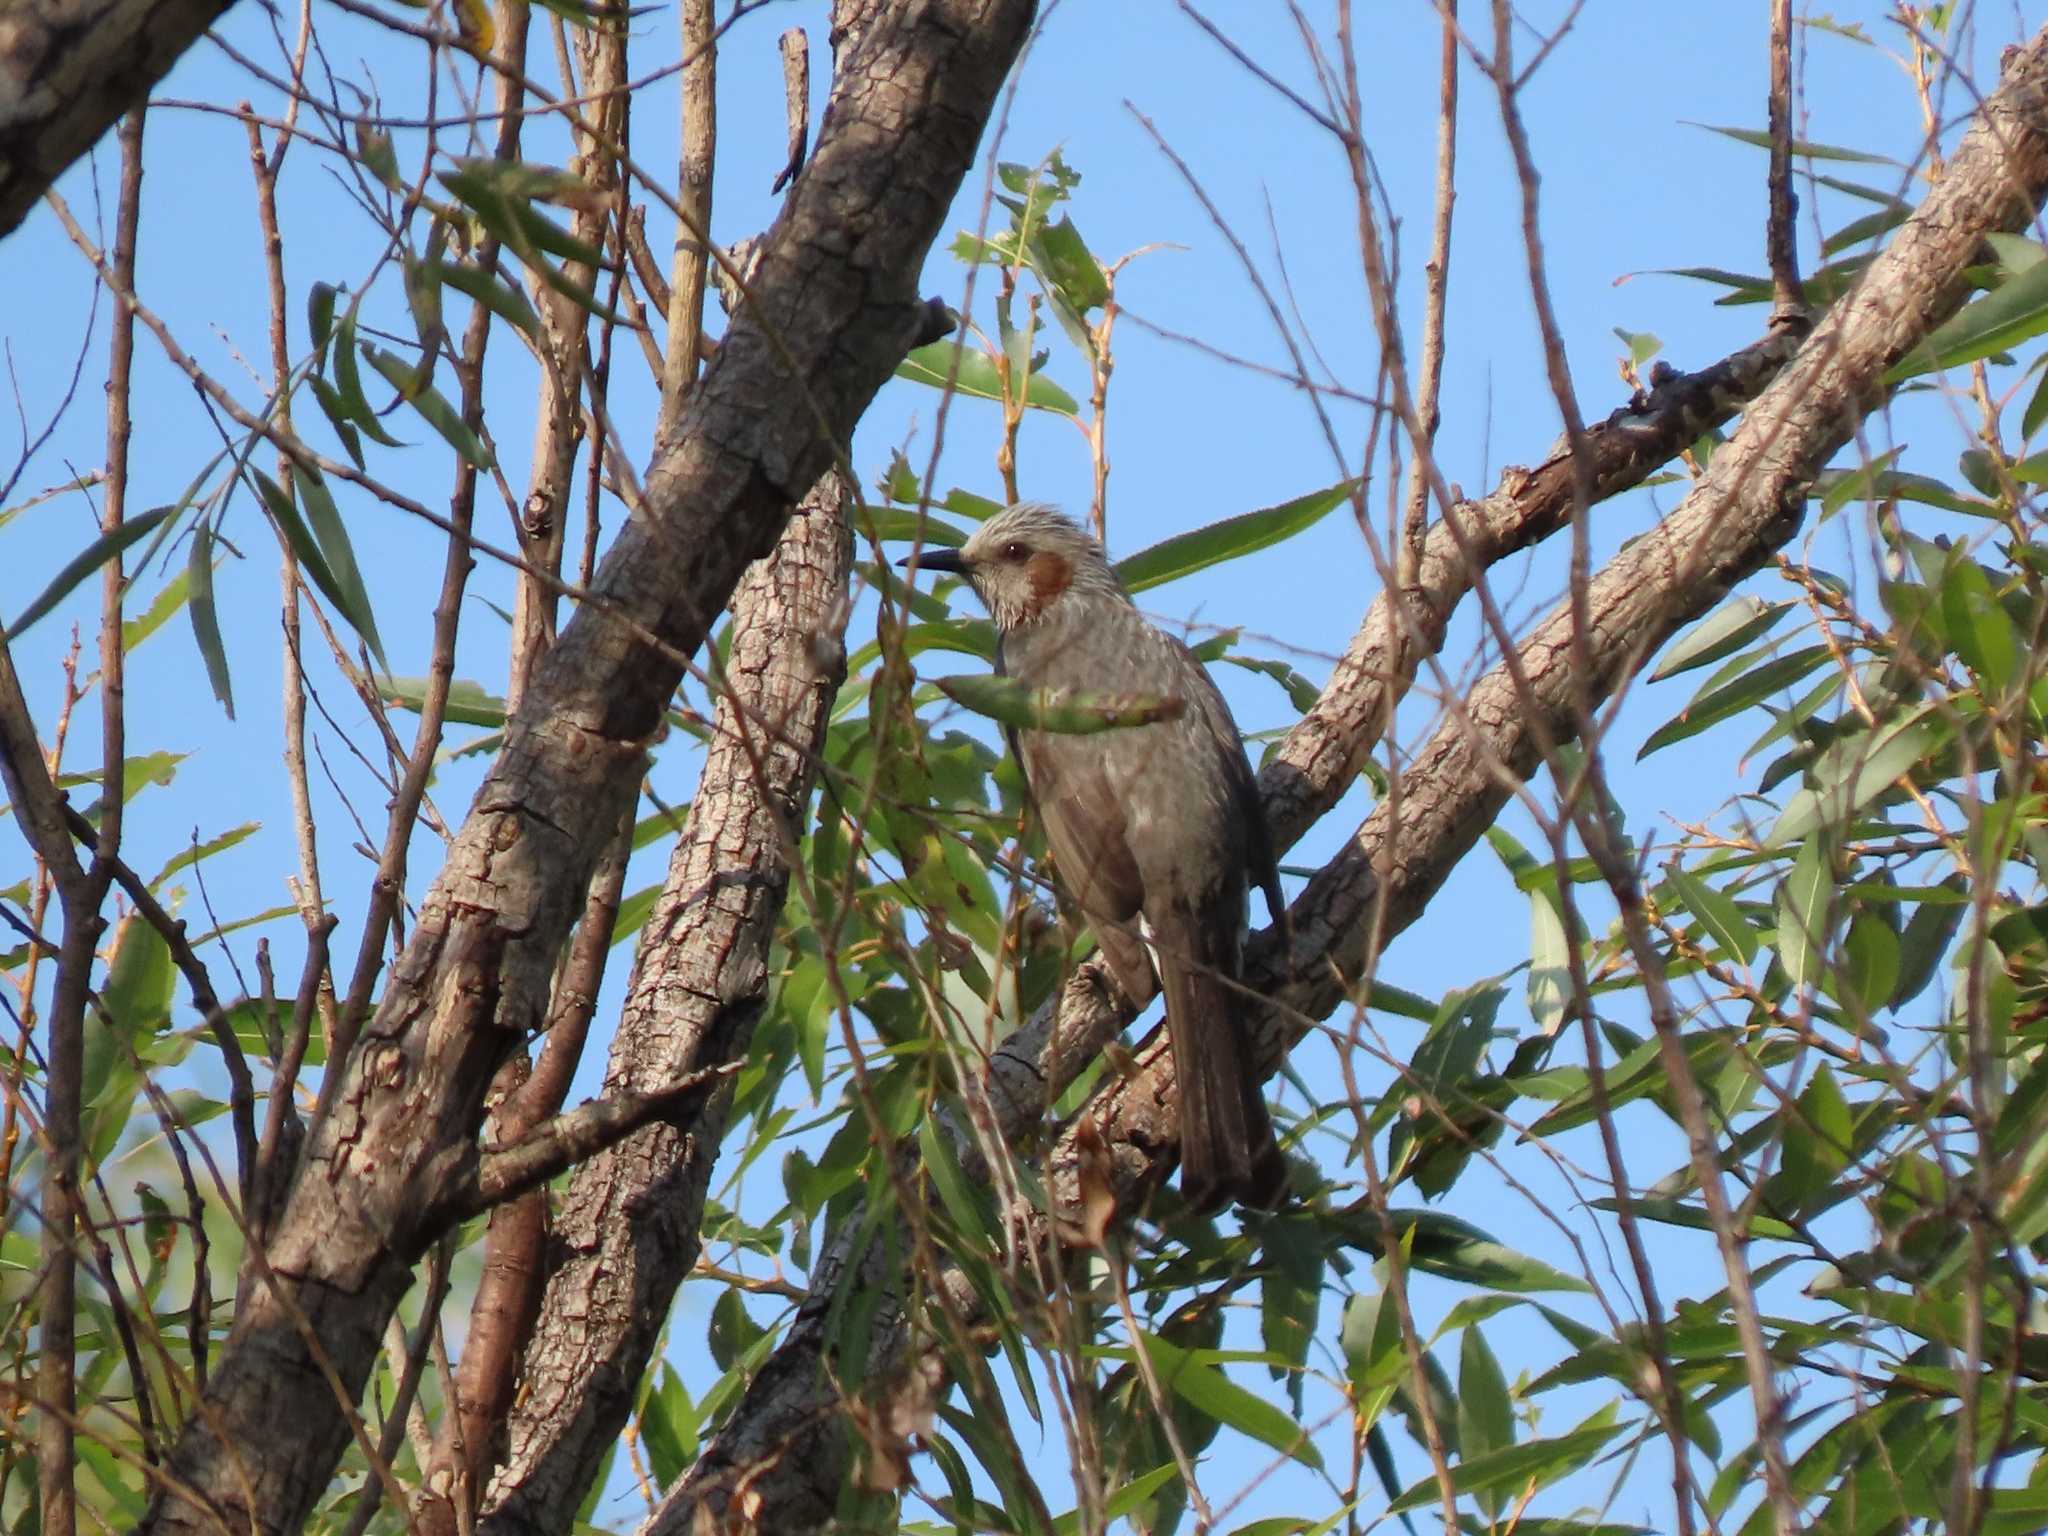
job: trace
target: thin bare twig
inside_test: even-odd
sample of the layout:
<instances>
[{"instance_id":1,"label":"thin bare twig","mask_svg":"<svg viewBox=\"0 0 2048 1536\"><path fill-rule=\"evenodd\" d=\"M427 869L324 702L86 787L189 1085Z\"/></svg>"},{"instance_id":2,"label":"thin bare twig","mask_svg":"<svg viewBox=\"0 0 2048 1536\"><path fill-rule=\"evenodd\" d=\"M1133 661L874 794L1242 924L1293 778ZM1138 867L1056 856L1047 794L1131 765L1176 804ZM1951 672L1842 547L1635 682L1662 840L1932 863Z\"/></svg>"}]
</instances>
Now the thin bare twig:
<instances>
[{"instance_id":1,"label":"thin bare twig","mask_svg":"<svg viewBox=\"0 0 2048 1536\"><path fill-rule=\"evenodd\" d=\"M656 428L657 450L672 440L700 360L693 341L700 333L713 254L708 237L712 207L712 180L716 143L716 23L713 0L682 0L678 10L686 61L682 76L681 149L677 203L679 224L673 261L661 401Z\"/></svg>"},{"instance_id":2,"label":"thin bare twig","mask_svg":"<svg viewBox=\"0 0 2048 1536\"><path fill-rule=\"evenodd\" d=\"M808 148L810 75L807 34L800 28L789 28L781 35L778 46L782 62L789 138L786 162L771 184L771 193L780 193L801 171Z\"/></svg>"},{"instance_id":3,"label":"thin bare twig","mask_svg":"<svg viewBox=\"0 0 2048 1536\"><path fill-rule=\"evenodd\" d=\"M1791 0L1773 0L1770 39L1770 78L1768 116L1770 139L1768 186L1767 257L1772 279L1774 320L1803 318L1805 306L1796 253L1797 198L1792 186L1791 85Z\"/></svg>"}]
</instances>

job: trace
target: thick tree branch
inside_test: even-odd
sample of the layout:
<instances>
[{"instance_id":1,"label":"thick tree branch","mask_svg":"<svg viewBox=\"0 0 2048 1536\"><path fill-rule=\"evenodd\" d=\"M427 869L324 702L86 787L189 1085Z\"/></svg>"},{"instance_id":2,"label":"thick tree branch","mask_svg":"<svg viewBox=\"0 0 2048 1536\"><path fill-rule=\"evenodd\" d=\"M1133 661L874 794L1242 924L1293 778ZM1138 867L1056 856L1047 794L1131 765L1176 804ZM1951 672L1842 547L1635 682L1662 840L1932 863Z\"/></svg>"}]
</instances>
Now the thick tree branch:
<instances>
[{"instance_id":1,"label":"thick tree branch","mask_svg":"<svg viewBox=\"0 0 2048 1536\"><path fill-rule=\"evenodd\" d=\"M677 441L658 456L645 479L645 512L622 529L585 602L537 669L531 688L353 1055L332 1067L342 1084L310 1135L299 1175L265 1257L277 1282L252 1289L206 1396L170 1461L175 1475L205 1495L205 1510L159 1496L141 1522L146 1531L229 1527L266 1533L296 1529L329 1479L350 1428L315 1361L330 1359L348 1395L359 1394L412 1266L446 1221L450 1179L479 1131L485 1092L500 1062L541 1023L552 970L607 832L632 799L644 755L682 670L749 561L770 550L796 499L828 466L852 424L902 356L922 314L914 282L1033 17L1031 0L900 0L886 9L846 61L811 164L767 240L749 300L686 407Z\"/></svg>"},{"instance_id":2,"label":"thick tree branch","mask_svg":"<svg viewBox=\"0 0 2048 1536\"><path fill-rule=\"evenodd\" d=\"M1450 619L1485 568L1569 526L1576 471L1563 444L1534 469L1508 468L1492 493L1476 501L1460 501L1428 531L1407 590L1377 595L1314 707L1295 725L1261 775L1261 788L1276 847L1288 848L1350 789L1425 657L1441 647ZM1650 391L1587 430L1593 500L1605 501L1637 485L1708 431L1730 420L1772 380L1799 346L1799 335L1780 330L1696 373L1660 376Z\"/></svg>"},{"instance_id":3,"label":"thick tree branch","mask_svg":"<svg viewBox=\"0 0 2048 1536\"><path fill-rule=\"evenodd\" d=\"M180 55L229 7L227 0L0 0L0 237L14 230L53 181L129 109L139 105Z\"/></svg>"}]
</instances>

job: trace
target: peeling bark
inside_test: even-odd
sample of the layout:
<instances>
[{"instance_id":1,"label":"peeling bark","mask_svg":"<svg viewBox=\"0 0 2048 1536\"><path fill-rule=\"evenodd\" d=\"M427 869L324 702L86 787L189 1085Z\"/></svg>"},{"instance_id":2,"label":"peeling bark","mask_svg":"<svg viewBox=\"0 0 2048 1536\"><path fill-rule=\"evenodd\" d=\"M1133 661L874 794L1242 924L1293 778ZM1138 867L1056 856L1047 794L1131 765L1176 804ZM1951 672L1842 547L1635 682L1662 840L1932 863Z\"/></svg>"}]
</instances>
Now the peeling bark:
<instances>
[{"instance_id":1,"label":"peeling bark","mask_svg":"<svg viewBox=\"0 0 2048 1536\"><path fill-rule=\"evenodd\" d=\"M1034 14L1030 0L898 0L845 61L811 166L766 240L752 295L685 410L677 443L661 453L645 478L645 513L622 529L583 605L539 666L502 750L421 909L420 920L324 1114L310 1132L300 1172L205 1398L170 1460L176 1494L159 1490L139 1528L281 1532L298 1528L333 1472L387 1320L475 1162L485 1092L500 1063L541 1024L555 961L609 830L629 804L650 742L682 671L748 563L771 549L796 499L814 483L909 343L923 314L914 284Z\"/></svg>"}]
</instances>

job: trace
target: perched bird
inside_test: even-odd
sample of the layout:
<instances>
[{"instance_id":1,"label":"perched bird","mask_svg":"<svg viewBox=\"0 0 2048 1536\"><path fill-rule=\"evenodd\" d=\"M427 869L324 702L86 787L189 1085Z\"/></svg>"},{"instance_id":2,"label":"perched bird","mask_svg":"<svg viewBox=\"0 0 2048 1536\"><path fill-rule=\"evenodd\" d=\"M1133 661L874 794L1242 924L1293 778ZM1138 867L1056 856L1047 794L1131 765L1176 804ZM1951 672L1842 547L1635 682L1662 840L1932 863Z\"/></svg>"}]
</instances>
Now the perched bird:
<instances>
[{"instance_id":1,"label":"perched bird","mask_svg":"<svg viewBox=\"0 0 2048 1536\"><path fill-rule=\"evenodd\" d=\"M1026 728L1007 732L1042 822L1061 886L1086 918L1120 988L1141 1008L1155 993L1150 951L1157 957L1180 1101L1182 1192L1195 1210L1214 1211L1232 1199L1269 1209L1283 1194L1287 1173L1253 1063L1248 999L1238 986L1250 881L1258 881L1276 921L1284 911L1268 829L1239 733L1221 695L1193 653L1143 619L1095 540L1060 513L1042 504L1019 503L986 520L961 549L920 552L917 566L964 576L988 610L998 631L997 670L1037 690L1164 697L1183 702L1178 717L1081 736Z\"/></svg>"}]
</instances>

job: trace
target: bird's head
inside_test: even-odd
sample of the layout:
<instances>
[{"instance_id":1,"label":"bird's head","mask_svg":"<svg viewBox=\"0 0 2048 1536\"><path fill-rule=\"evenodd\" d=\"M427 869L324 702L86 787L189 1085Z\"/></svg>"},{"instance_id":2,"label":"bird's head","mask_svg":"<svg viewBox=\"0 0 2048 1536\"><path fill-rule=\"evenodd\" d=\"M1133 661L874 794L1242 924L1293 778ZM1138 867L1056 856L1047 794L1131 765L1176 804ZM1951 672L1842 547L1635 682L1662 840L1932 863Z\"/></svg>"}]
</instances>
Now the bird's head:
<instances>
[{"instance_id":1,"label":"bird's head","mask_svg":"<svg viewBox=\"0 0 2048 1536\"><path fill-rule=\"evenodd\" d=\"M1067 517L1043 503L1018 503L989 518L959 550L925 549L915 559L917 568L960 574L970 583L1000 631L1010 631L1035 622L1070 594L1100 593L1120 602L1130 601L1098 543Z\"/></svg>"}]
</instances>

